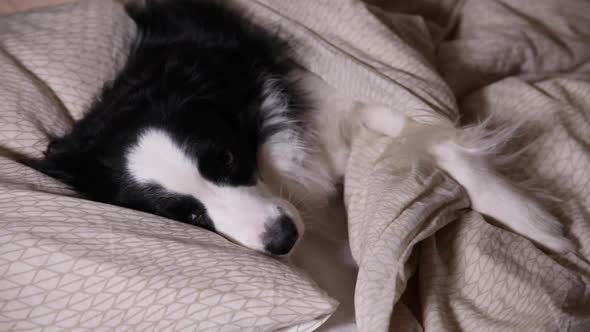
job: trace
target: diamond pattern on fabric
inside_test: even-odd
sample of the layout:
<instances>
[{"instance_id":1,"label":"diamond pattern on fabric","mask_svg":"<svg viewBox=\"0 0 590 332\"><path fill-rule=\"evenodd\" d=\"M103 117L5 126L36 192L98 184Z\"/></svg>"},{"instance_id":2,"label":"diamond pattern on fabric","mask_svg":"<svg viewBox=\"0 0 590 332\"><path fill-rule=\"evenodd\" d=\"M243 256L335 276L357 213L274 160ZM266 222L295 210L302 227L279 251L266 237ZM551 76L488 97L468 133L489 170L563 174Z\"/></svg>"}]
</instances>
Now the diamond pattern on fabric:
<instances>
[{"instance_id":1,"label":"diamond pattern on fabric","mask_svg":"<svg viewBox=\"0 0 590 332\"><path fill-rule=\"evenodd\" d=\"M0 218L0 331L80 330L157 331L311 331L326 320L338 305L302 273L280 261L233 244L217 235L198 228L139 212L80 199L59 183L13 161L20 155L39 156L46 146L49 137L63 133L80 117L102 85L113 77L124 61L134 30L133 24L119 5L111 1L89 0L74 4L0 18L0 66L2 73L0 84Z\"/></svg>"}]
</instances>

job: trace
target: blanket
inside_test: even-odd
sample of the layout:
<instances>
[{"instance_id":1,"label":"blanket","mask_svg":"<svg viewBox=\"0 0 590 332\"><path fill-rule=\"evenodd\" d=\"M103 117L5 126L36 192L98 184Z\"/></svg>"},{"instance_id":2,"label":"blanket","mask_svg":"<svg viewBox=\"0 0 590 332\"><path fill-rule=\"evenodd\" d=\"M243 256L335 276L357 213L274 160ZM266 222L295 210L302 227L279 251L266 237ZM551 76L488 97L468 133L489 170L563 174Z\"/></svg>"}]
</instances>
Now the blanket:
<instances>
[{"instance_id":1,"label":"blanket","mask_svg":"<svg viewBox=\"0 0 590 332\"><path fill-rule=\"evenodd\" d=\"M583 0L569 0L565 6L561 0L459 0L402 2L343 0L245 0L239 2L259 20L278 27L298 42L297 50L306 67L338 89L358 100L385 105L424 123L446 126L492 115L496 121L526 121L521 136L513 142L512 150L529 146L505 173L516 180L531 179L541 190L561 199L547 203L563 223L578 250L561 257L543 251L522 237L493 225L469 208L469 198L454 180L425 161L397 157L405 148L402 142L364 132L355 137L344 186L351 251L359 269L354 293L356 324L358 331L483 330L563 330L582 331L590 329L590 193L588 189L590 163L588 111L590 107L590 16L590 4ZM56 133L66 129L68 117L80 118L90 96L115 70L116 66L99 68L100 75L83 75L87 80L78 85L67 84L56 63L47 64L33 58L38 78L50 86L62 88L57 95L45 94L60 101L54 115L24 116L43 131L27 131L23 124L2 139L2 150L32 155L40 153L47 138L42 132ZM40 211L59 221L60 215L45 208L26 210L40 196L21 191L20 206L10 205L23 219ZM38 176L7 162L10 171L1 180L12 185L28 181L39 184ZM317 317L306 312L310 325L300 324L298 328L315 328L331 310L330 302L305 286L323 312ZM137 221L124 228L124 234L137 237L138 217L125 211L110 212ZM85 210L105 209L84 201ZM122 18L102 17L116 26ZM84 68L71 68L67 73L84 72ZM107 55L116 60L121 53L113 52ZM76 213L76 207L66 210L69 216ZM301 276L288 280L305 283ZM17 296L13 305L25 303ZM62 191L56 183L48 187ZM60 197L60 202L77 205ZM197 236L203 241L220 241ZM46 185L34 190L48 190ZM115 231L122 232L118 222Z\"/></svg>"},{"instance_id":2,"label":"blanket","mask_svg":"<svg viewBox=\"0 0 590 332\"><path fill-rule=\"evenodd\" d=\"M346 179L351 245L360 266L355 296L357 324L361 331L411 330L452 331L512 330L583 331L590 329L590 231L588 182L590 125L588 118L590 107L590 16L582 14L590 11L590 3L583 1L493 1L416 1L411 4L376 2L383 9L426 18L430 33L422 35L433 43L438 51L434 62L458 99L458 109L463 121L492 117L501 122L525 121L526 125L512 143L514 149L529 148L505 171L517 181L523 180L523 174L547 193L560 199L549 206L567 228L567 236L576 242L577 252L558 257L542 251L523 238L486 222L482 216L468 209L469 204L464 192L452 180L418 161L400 163L395 153L403 148L402 144L365 133L355 143ZM434 85L427 90L436 95Z\"/></svg>"},{"instance_id":3,"label":"blanket","mask_svg":"<svg viewBox=\"0 0 590 332\"><path fill-rule=\"evenodd\" d=\"M469 199L457 183L425 161L400 158L405 148L401 142L364 132L354 139L352 153L345 179L345 195L351 251L359 267L354 297L357 329L362 331L411 330L585 330L590 328L590 228L587 191L589 154L587 148L590 131L587 120L590 98L590 48L588 44L590 18L581 14L590 10L586 1L570 1L565 5L557 0L527 1L424 1L404 2L371 1L373 6L354 1L342 1L335 7L331 1L254 1L266 5L259 11L272 9L272 16L305 46L300 50L308 68L321 76L330 84L359 100L387 105L393 110L403 112L417 121L442 126L492 117L495 121L512 123L517 121L526 123L509 148L515 151L527 147L505 172L517 182L534 182L539 188L538 196L560 197L559 202L546 202L567 228L567 236L577 244L577 251L561 257L544 252L522 237L493 225L469 208Z\"/></svg>"}]
</instances>

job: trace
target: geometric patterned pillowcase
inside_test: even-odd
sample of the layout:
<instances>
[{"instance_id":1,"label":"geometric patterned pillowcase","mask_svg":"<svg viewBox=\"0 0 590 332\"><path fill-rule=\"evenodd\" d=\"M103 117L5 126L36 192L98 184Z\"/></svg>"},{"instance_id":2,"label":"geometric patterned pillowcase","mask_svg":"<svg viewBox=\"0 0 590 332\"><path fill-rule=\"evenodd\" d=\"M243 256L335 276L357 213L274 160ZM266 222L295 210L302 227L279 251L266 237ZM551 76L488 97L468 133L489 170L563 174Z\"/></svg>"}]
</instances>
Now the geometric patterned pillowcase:
<instances>
[{"instance_id":1,"label":"geometric patterned pillowcase","mask_svg":"<svg viewBox=\"0 0 590 332\"><path fill-rule=\"evenodd\" d=\"M140 212L81 199L60 184L14 161L18 155L40 156L51 136L62 133L80 116L102 84L112 78L124 60L135 27L117 2L101 0L85 0L77 3L9 16L0 17L0 66L2 74L0 91L0 330L40 330L47 328L62 330L137 330L178 331L183 330L216 331L250 330L255 331L309 331L319 327L333 312L338 305L302 273L280 261L233 244L217 235L198 228Z\"/></svg>"}]
</instances>

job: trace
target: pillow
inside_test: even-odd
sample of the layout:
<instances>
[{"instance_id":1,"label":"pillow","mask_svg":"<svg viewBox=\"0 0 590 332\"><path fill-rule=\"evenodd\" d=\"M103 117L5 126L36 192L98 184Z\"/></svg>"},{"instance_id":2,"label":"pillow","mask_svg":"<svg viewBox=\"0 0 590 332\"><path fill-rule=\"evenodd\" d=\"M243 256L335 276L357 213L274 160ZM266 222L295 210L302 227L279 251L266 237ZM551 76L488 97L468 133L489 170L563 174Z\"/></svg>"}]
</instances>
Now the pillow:
<instances>
[{"instance_id":1,"label":"pillow","mask_svg":"<svg viewBox=\"0 0 590 332\"><path fill-rule=\"evenodd\" d=\"M123 63L135 28L118 3L101 0L89 0L77 3L9 16L0 17L0 66L2 73L0 86L0 244L0 330L17 330L47 327L66 330L78 329L169 330L270 330L309 331L321 325L338 305L304 275L283 262L238 246L213 233L177 222L140 212L81 199L61 184L14 161L19 156L40 156L50 137L63 133L80 117L104 82L112 78Z\"/></svg>"}]
</instances>

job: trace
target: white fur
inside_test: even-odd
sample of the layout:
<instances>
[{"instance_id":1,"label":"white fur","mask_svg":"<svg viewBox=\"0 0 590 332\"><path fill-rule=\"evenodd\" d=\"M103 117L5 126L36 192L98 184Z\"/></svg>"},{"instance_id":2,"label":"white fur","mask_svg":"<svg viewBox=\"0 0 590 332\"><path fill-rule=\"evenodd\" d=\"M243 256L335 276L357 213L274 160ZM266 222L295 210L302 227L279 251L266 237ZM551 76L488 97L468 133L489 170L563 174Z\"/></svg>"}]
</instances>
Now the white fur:
<instances>
[{"instance_id":1,"label":"white fur","mask_svg":"<svg viewBox=\"0 0 590 332\"><path fill-rule=\"evenodd\" d=\"M262 92L264 99L261 106L263 110L266 121L271 121L264 125L272 125L280 123L287 120L285 114L288 110L288 95L281 90L280 85L280 80L272 78L267 78L264 83Z\"/></svg>"},{"instance_id":2,"label":"white fur","mask_svg":"<svg viewBox=\"0 0 590 332\"><path fill-rule=\"evenodd\" d=\"M335 184L343 172L340 165L346 162L348 155L347 147L339 143L339 127L338 118L329 118L333 114L340 114L334 99L319 98L314 101L314 108L301 120L306 130L303 134L295 129L285 129L274 134L260 147L258 158L259 167L265 181L277 195L290 199L299 209L308 210L324 206L329 198L335 193ZM266 112L266 107L275 106L270 115L264 115L267 120L265 125L275 124L274 120L278 118L285 118L284 112L286 105L285 96L279 92L273 90L276 84L272 81L265 84L264 93L266 97L262 109ZM304 79L305 87L311 91L315 88L316 78L300 72L293 75L294 80ZM314 126L320 122L324 127L321 133L314 130ZM332 145L329 137L333 137L337 140ZM329 104L322 104L322 100L327 100ZM325 84L317 87L324 88ZM330 149L329 153L324 149Z\"/></svg>"},{"instance_id":3,"label":"white fur","mask_svg":"<svg viewBox=\"0 0 590 332\"><path fill-rule=\"evenodd\" d=\"M231 186L221 186L212 182L201 176L198 167L198 161L185 153L184 149L180 146L164 131L160 129L151 128L143 132L140 136L137 143L129 150L126 156L128 171L136 182L145 184L154 183L173 193L193 196L204 205L210 218L213 222L217 232L231 240L255 250L264 251L262 236L266 230L268 223L280 216L282 210L292 217L300 234L303 234L303 226L297 211L291 204L271 194L263 183L259 182L254 186L235 187Z\"/></svg>"},{"instance_id":4,"label":"white fur","mask_svg":"<svg viewBox=\"0 0 590 332\"><path fill-rule=\"evenodd\" d=\"M528 194L511 183L495 171L485 156L476 154L452 141L443 141L432 144L432 152L436 158L438 165L443 169L465 188L470 198L473 209L487 216L491 217L506 227L526 237L540 245L553 251L561 253L573 250L572 244L563 236L561 223Z\"/></svg>"},{"instance_id":5,"label":"white fur","mask_svg":"<svg viewBox=\"0 0 590 332\"><path fill-rule=\"evenodd\" d=\"M329 167L321 166L316 172L322 180L330 181L344 175L350 147L349 139L359 127L363 126L378 133L394 138L405 139L406 132L410 132L413 139L409 139L413 153L431 155L438 166L445 171L464 187L471 200L473 209L494 219L501 224L550 250L561 253L573 250L573 244L563 236L562 226L532 195L500 175L496 170L496 166L504 164L512 158L498 153L519 128L519 124L489 131L486 124L459 129L442 126L421 125L402 114L381 106L363 104L341 95L318 78L311 75L306 82L310 93L315 97L319 107L309 119L312 145L318 145L317 151L324 152L326 156L311 155L307 157L329 162ZM322 191L324 184L315 190ZM313 180L306 187L313 187ZM299 180L305 180L306 175ZM291 176L297 178L296 174Z\"/></svg>"}]
</instances>

